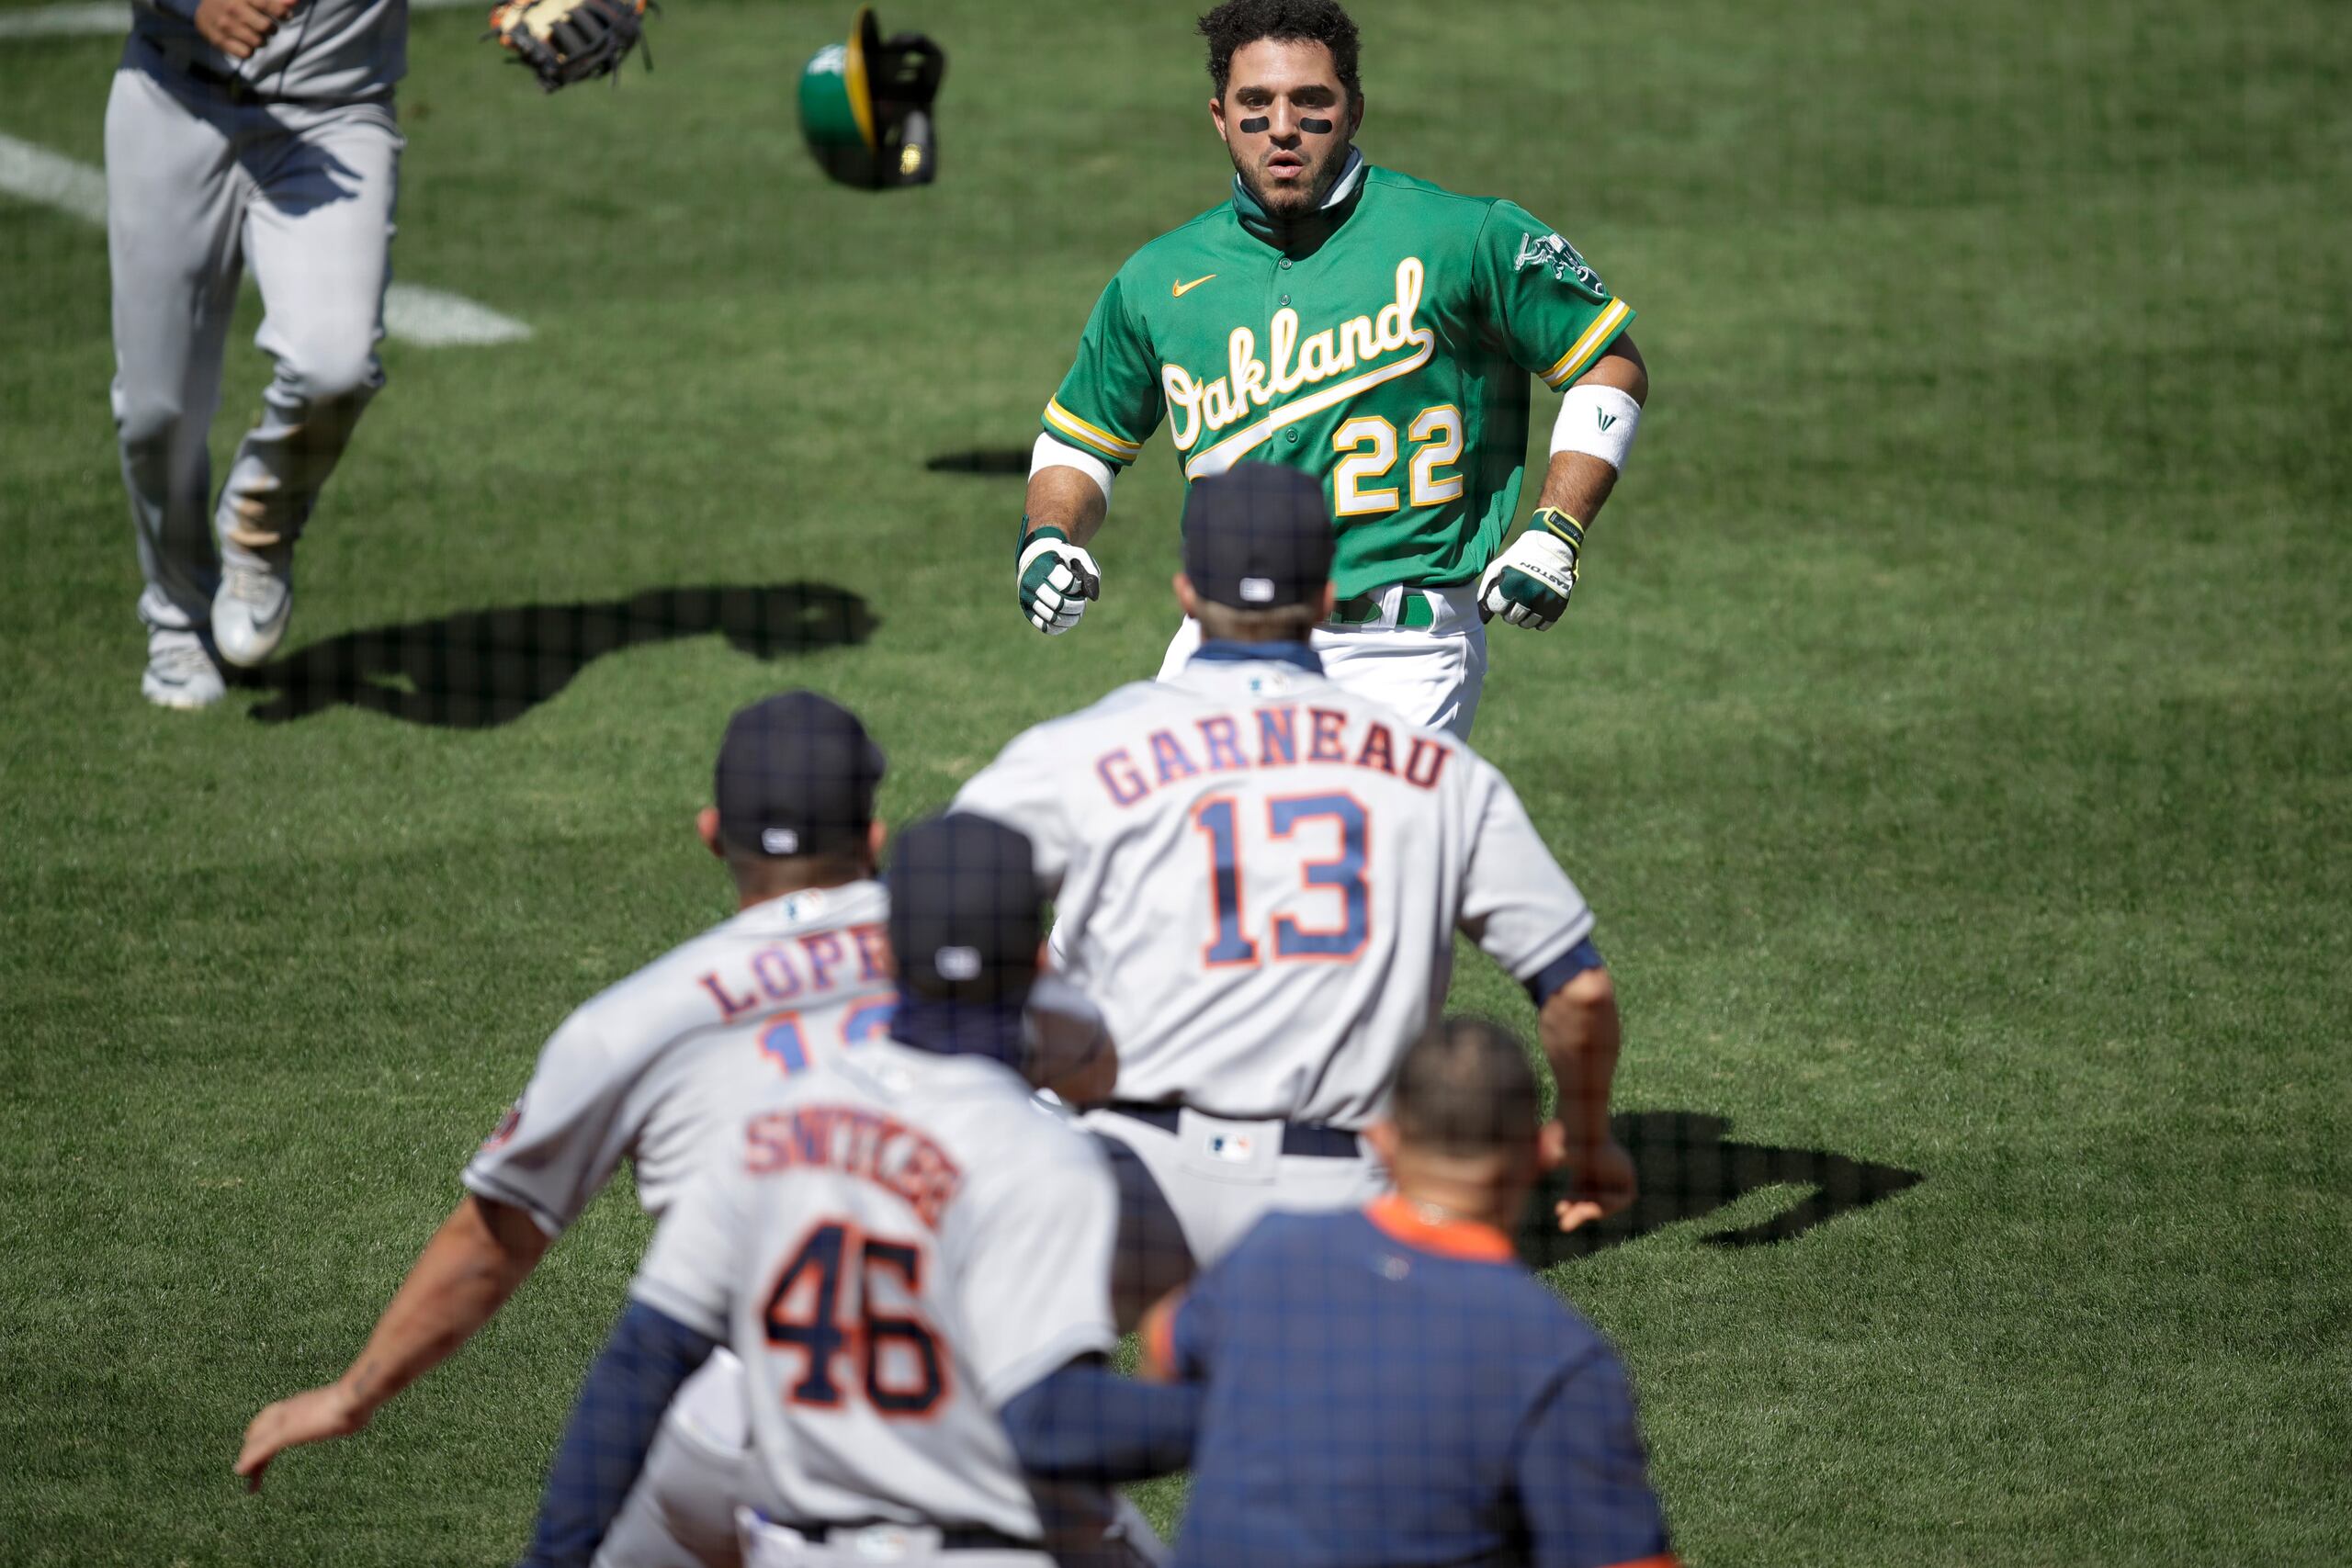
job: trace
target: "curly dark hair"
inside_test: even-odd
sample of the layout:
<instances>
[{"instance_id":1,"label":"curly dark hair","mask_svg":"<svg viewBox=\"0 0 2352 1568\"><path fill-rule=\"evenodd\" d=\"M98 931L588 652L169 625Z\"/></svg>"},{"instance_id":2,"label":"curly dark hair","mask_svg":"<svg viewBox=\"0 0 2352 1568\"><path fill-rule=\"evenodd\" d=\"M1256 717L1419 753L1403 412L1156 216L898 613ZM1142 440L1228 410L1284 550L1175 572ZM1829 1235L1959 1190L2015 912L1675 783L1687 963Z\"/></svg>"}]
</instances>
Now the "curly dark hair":
<instances>
[{"instance_id":1,"label":"curly dark hair","mask_svg":"<svg viewBox=\"0 0 2352 1568\"><path fill-rule=\"evenodd\" d=\"M1198 30L1208 41L1208 70L1220 100L1227 92L1232 59L1238 49L1261 39L1318 41L1329 47L1340 82L1351 102L1361 100L1359 68L1360 38L1357 27L1337 0L1227 0L1199 19Z\"/></svg>"}]
</instances>

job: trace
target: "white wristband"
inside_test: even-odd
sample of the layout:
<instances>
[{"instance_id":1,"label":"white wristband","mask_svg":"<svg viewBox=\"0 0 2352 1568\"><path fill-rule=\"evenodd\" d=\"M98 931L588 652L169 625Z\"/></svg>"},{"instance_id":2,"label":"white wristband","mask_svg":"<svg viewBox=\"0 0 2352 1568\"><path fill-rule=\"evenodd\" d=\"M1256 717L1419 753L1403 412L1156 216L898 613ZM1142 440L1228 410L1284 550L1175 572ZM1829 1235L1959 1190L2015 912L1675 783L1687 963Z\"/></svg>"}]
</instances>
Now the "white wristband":
<instances>
[{"instance_id":1,"label":"white wristband","mask_svg":"<svg viewBox=\"0 0 2352 1568\"><path fill-rule=\"evenodd\" d=\"M1629 394L1616 388L1581 385L1567 389L1552 435L1551 453L1579 452L1601 458L1622 473L1638 426L1642 407Z\"/></svg>"},{"instance_id":2,"label":"white wristband","mask_svg":"<svg viewBox=\"0 0 2352 1568\"><path fill-rule=\"evenodd\" d=\"M1107 509L1115 476L1108 465L1091 454L1041 432L1033 448L1032 479L1045 468L1064 467L1077 469L1094 480L1102 495Z\"/></svg>"}]
</instances>

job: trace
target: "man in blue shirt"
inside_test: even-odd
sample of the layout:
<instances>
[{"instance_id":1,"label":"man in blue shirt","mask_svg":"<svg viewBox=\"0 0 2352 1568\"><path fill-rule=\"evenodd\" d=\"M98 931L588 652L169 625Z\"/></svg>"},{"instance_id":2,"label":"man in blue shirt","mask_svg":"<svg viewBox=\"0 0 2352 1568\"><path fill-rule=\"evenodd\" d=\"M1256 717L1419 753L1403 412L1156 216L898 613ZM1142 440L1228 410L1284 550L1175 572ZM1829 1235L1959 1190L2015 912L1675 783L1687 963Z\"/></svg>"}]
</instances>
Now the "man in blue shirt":
<instances>
[{"instance_id":1,"label":"man in blue shirt","mask_svg":"<svg viewBox=\"0 0 2352 1568\"><path fill-rule=\"evenodd\" d=\"M1395 1177L1396 1191L1358 1211L1270 1215L1223 1261L1145 1321L1145 1373L1204 1385L1191 1498L1177 1551L1178 1568L1352 1568L1523 1563L1538 1568L1672 1568L1667 1527L1651 1486L1626 1374L1604 1338L1515 1259L1509 1232L1536 1178L1561 1158L1557 1123L1540 1126L1537 1081L1517 1040L1490 1023L1455 1019L1409 1050L1396 1077L1389 1117L1365 1134Z\"/></svg>"}]
</instances>

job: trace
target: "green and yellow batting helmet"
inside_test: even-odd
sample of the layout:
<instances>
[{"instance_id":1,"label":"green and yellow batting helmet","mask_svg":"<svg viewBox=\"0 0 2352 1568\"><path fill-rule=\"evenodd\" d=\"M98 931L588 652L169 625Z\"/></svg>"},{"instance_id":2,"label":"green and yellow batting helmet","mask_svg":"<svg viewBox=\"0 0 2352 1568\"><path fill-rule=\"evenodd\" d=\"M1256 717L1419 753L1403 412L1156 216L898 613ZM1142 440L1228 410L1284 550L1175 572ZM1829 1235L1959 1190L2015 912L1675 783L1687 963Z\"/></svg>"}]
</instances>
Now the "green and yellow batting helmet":
<instances>
[{"instance_id":1,"label":"green and yellow batting helmet","mask_svg":"<svg viewBox=\"0 0 2352 1568\"><path fill-rule=\"evenodd\" d=\"M944 51L922 34L902 33L882 39L871 7L859 7L847 42L830 45L810 59L799 77L798 111L801 130L814 158L831 179L858 188L877 189L932 183L935 175L935 133L931 109L945 69Z\"/></svg>"}]
</instances>

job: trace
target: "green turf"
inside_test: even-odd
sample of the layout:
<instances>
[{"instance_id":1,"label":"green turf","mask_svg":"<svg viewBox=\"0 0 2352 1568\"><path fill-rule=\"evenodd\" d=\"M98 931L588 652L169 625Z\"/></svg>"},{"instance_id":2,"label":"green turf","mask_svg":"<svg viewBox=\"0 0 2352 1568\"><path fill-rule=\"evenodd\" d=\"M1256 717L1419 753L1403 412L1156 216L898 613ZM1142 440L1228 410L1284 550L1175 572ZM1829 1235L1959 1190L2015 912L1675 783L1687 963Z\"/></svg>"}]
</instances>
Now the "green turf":
<instances>
[{"instance_id":1,"label":"green turf","mask_svg":"<svg viewBox=\"0 0 2352 1568\"><path fill-rule=\"evenodd\" d=\"M2352 36L2331 4L1870 4L1366 5L1371 155L1462 189L1503 191L1559 223L1641 310L1654 412L1566 623L1543 637L1499 631L1479 733L1598 907L1629 1021L1622 1102L1728 1118L1735 1137L1907 1168L1919 1185L1781 1246L1725 1251L1699 1239L1795 1196L1774 1192L1563 1267L1557 1277L1636 1369L1662 1487L1686 1555L1701 1564L2339 1563L2352 1557L2352 1077L2344 1062L2351 914ZM385 353L391 377L303 548L300 643L470 610L616 600L672 585L823 582L864 597L877 623L865 643L761 660L708 634L608 655L510 725L452 730L345 707L289 722L151 712L137 697L136 576L110 438L105 243L95 228L0 197L0 1557L13 1562L506 1562L521 1544L550 1443L645 1232L623 1192L602 1201L484 1337L348 1443L294 1455L251 1501L227 1477L241 1427L263 1400L340 1371L456 1189L454 1175L568 1007L721 913L723 886L688 834L725 714L779 683L813 683L858 706L893 753L892 817L930 809L1014 730L1153 668L1168 628L1176 482L1162 445L1125 482L1102 552L1110 594L1070 638L1037 639L1012 604L1015 480L926 472L933 454L1026 446L1097 287L1131 247L1219 196L1187 6L904 2L885 18L947 43L942 186L881 199L821 187L786 118L791 71L843 20L830 7L692 0L653 25L658 72L546 100L476 43L471 12L417 17L397 266L531 321L528 345ZM0 39L0 130L95 162L111 45ZM249 298L216 446L258 399ZM1478 960L1462 998L1526 1016Z\"/></svg>"}]
</instances>

